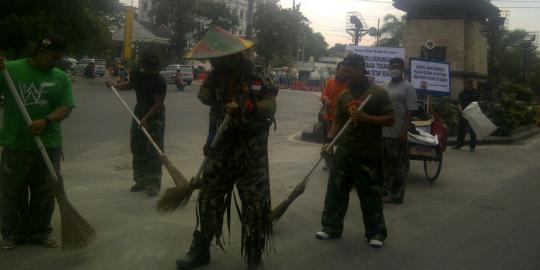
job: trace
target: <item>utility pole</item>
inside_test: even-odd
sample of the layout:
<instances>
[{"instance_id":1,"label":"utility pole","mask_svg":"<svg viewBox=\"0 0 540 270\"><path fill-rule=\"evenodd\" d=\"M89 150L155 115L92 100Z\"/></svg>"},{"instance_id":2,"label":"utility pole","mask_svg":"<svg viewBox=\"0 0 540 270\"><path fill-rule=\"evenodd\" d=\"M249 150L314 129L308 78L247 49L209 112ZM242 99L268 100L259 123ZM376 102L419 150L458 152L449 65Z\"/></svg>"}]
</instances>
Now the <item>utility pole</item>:
<instances>
[{"instance_id":1,"label":"utility pole","mask_svg":"<svg viewBox=\"0 0 540 270\"><path fill-rule=\"evenodd\" d=\"M254 0L248 0L248 8L247 21L246 32L246 36L249 40L251 38L253 29L253 20L254 4Z\"/></svg>"}]
</instances>

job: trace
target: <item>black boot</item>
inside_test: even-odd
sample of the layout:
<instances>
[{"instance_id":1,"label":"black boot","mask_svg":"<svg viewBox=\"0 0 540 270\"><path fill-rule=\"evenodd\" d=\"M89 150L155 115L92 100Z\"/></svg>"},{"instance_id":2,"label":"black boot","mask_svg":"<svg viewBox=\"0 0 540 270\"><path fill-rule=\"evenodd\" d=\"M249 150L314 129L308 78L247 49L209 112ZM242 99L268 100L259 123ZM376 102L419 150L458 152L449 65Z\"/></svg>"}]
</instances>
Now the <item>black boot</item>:
<instances>
[{"instance_id":1,"label":"black boot","mask_svg":"<svg viewBox=\"0 0 540 270\"><path fill-rule=\"evenodd\" d=\"M193 234L193 241L189 251L184 258L182 258L176 261L177 268L183 270L191 269L199 266L208 264L210 261L210 242L200 231L196 230Z\"/></svg>"},{"instance_id":2,"label":"black boot","mask_svg":"<svg viewBox=\"0 0 540 270\"><path fill-rule=\"evenodd\" d=\"M262 261L261 257L262 251L262 247L260 243L262 241L258 240L248 239L245 244L247 260L248 264L248 270L261 270L262 268Z\"/></svg>"}]
</instances>

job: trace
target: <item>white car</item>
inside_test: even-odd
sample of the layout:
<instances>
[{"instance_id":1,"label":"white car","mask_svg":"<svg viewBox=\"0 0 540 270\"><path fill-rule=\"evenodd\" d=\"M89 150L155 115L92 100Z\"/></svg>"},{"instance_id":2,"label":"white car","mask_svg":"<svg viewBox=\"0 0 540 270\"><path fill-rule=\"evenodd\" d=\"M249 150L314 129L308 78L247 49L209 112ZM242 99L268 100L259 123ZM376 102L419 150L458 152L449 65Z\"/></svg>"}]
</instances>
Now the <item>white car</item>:
<instances>
[{"instance_id":1,"label":"white car","mask_svg":"<svg viewBox=\"0 0 540 270\"><path fill-rule=\"evenodd\" d=\"M78 74L83 75L86 67L89 63L94 62L95 64L95 72L97 76L103 77L106 73L106 65L105 60L101 59L92 59L86 58L78 61L77 65L73 68L73 75Z\"/></svg>"},{"instance_id":2,"label":"white car","mask_svg":"<svg viewBox=\"0 0 540 270\"><path fill-rule=\"evenodd\" d=\"M194 79L192 66L188 65L172 64L173 65L169 65L162 71L160 73L166 80L166 81L170 83L174 83L174 77L177 70L180 70L182 77L183 81L188 85L190 85Z\"/></svg>"}]
</instances>

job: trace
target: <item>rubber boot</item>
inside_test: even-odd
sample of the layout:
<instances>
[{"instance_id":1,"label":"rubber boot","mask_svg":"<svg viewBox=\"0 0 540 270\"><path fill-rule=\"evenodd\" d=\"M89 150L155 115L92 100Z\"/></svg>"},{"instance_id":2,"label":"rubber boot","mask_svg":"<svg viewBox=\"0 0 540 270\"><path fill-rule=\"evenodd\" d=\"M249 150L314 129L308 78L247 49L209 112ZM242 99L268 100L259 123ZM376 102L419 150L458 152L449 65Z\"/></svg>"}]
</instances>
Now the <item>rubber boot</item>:
<instances>
[{"instance_id":1,"label":"rubber boot","mask_svg":"<svg viewBox=\"0 0 540 270\"><path fill-rule=\"evenodd\" d=\"M261 270L262 268L262 261L261 256L262 252L262 248L259 240L248 239L245 244L248 267L248 270Z\"/></svg>"},{"instance_id":2,"label":"rubber boot","mask_svg":"<svg viewBox=\"0 0 540 270\"><path fill-rule=\"evenodd\" d=\"M185 270L190 269L203 265L209 264L210 260L210 242L200 231L196 230L193 234L193 241L189 251L184 257L176 261L177 269Z\"/></svg>"}]
</instances>

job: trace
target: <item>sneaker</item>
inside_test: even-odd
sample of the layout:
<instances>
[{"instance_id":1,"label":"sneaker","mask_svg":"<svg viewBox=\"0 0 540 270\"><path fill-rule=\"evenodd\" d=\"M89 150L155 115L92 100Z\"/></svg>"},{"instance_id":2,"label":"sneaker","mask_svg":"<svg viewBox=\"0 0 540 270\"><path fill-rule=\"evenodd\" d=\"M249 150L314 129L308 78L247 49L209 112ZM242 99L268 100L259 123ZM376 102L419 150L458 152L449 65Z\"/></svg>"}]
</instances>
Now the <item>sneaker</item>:
<instances>
[{"instance_id":1,"label":"sneaker","mask_svg":"<svg viewBox=\"0 0 540 270\"><path fill-rule=\"evenodd\" d=\"M338 236L334 236L330 235L323 231L320 231L316 233L316 238L320 240L326 240L330 239L341 238Z\"/></svg>"},{"instance_id":2,"label":"sneaker","mask_svg":"<svg viewBox=\"0 0 540 270\"><path fill-rule=\"evenodd\" d=\"M139 183L137 183L133 185L130 189L131 192L140 192L146 190L145 186Z\"/></svg>"},{"instance_id":3,"label":"sneaker","mask_svg":"<svg viewBox=\"0 0 540 270\"><path fill-rule=\"evenodd\" d=\"M452 148L452 149L456 150L460 150L461 148L461 146L454 146L450 148Z\"/></svg>"},{"instance_id":4,"label":"sneaker","mask_svg":"<svg viewBox=\"0 0 540 270\"><path fill-rule=\"evenodd\" d=\"M13 249L17 246L17 242L15 240L7 239L2 239L4 240L0 241L0 248L5 249L3 250L8 250Z\"/></svg>"},{"instance_id":5,"label":"sneaker","mask_svg":"<svg viewBox=\"0 0 540 270\"><path fill-rule=\"evenodd\" d=\"M148 187L146 190L148 197L156 197L159 193L159 188L157 187L151 186L152 187Z\"/></svg>"},{"instance_id":6,"label":"sneaker","mask_svg":"<svg viewBox=\"0 0 540 270\"><path fill-rule=\"evenodd\" d=\"M379 240L375 239L371 239L369 242L369 245L373 248L382 248L383 246L383 242Z\"/></svg>"},{"instance_id":7,"label":"sneaker","mask_svg":"<svg viewBox=\"0 0 540 270\"><path fill-rule=\"evenodd\" d=\"M476 152L475 149L476 148L471 148L470 147L469 152Z\"/></svg>"},{"instance_id":8,"label":"sneaker","mask_svg":"<svg viewBox=\"0 0 540 270\"><path fill-rule=\"evenodd\" d=\"M35 244L40 245L47 248L56 248L60 246L60 244L54 237L48 236L44 238L34 239L30 239L30 242Z\"/></svg>"}]
</instances>

